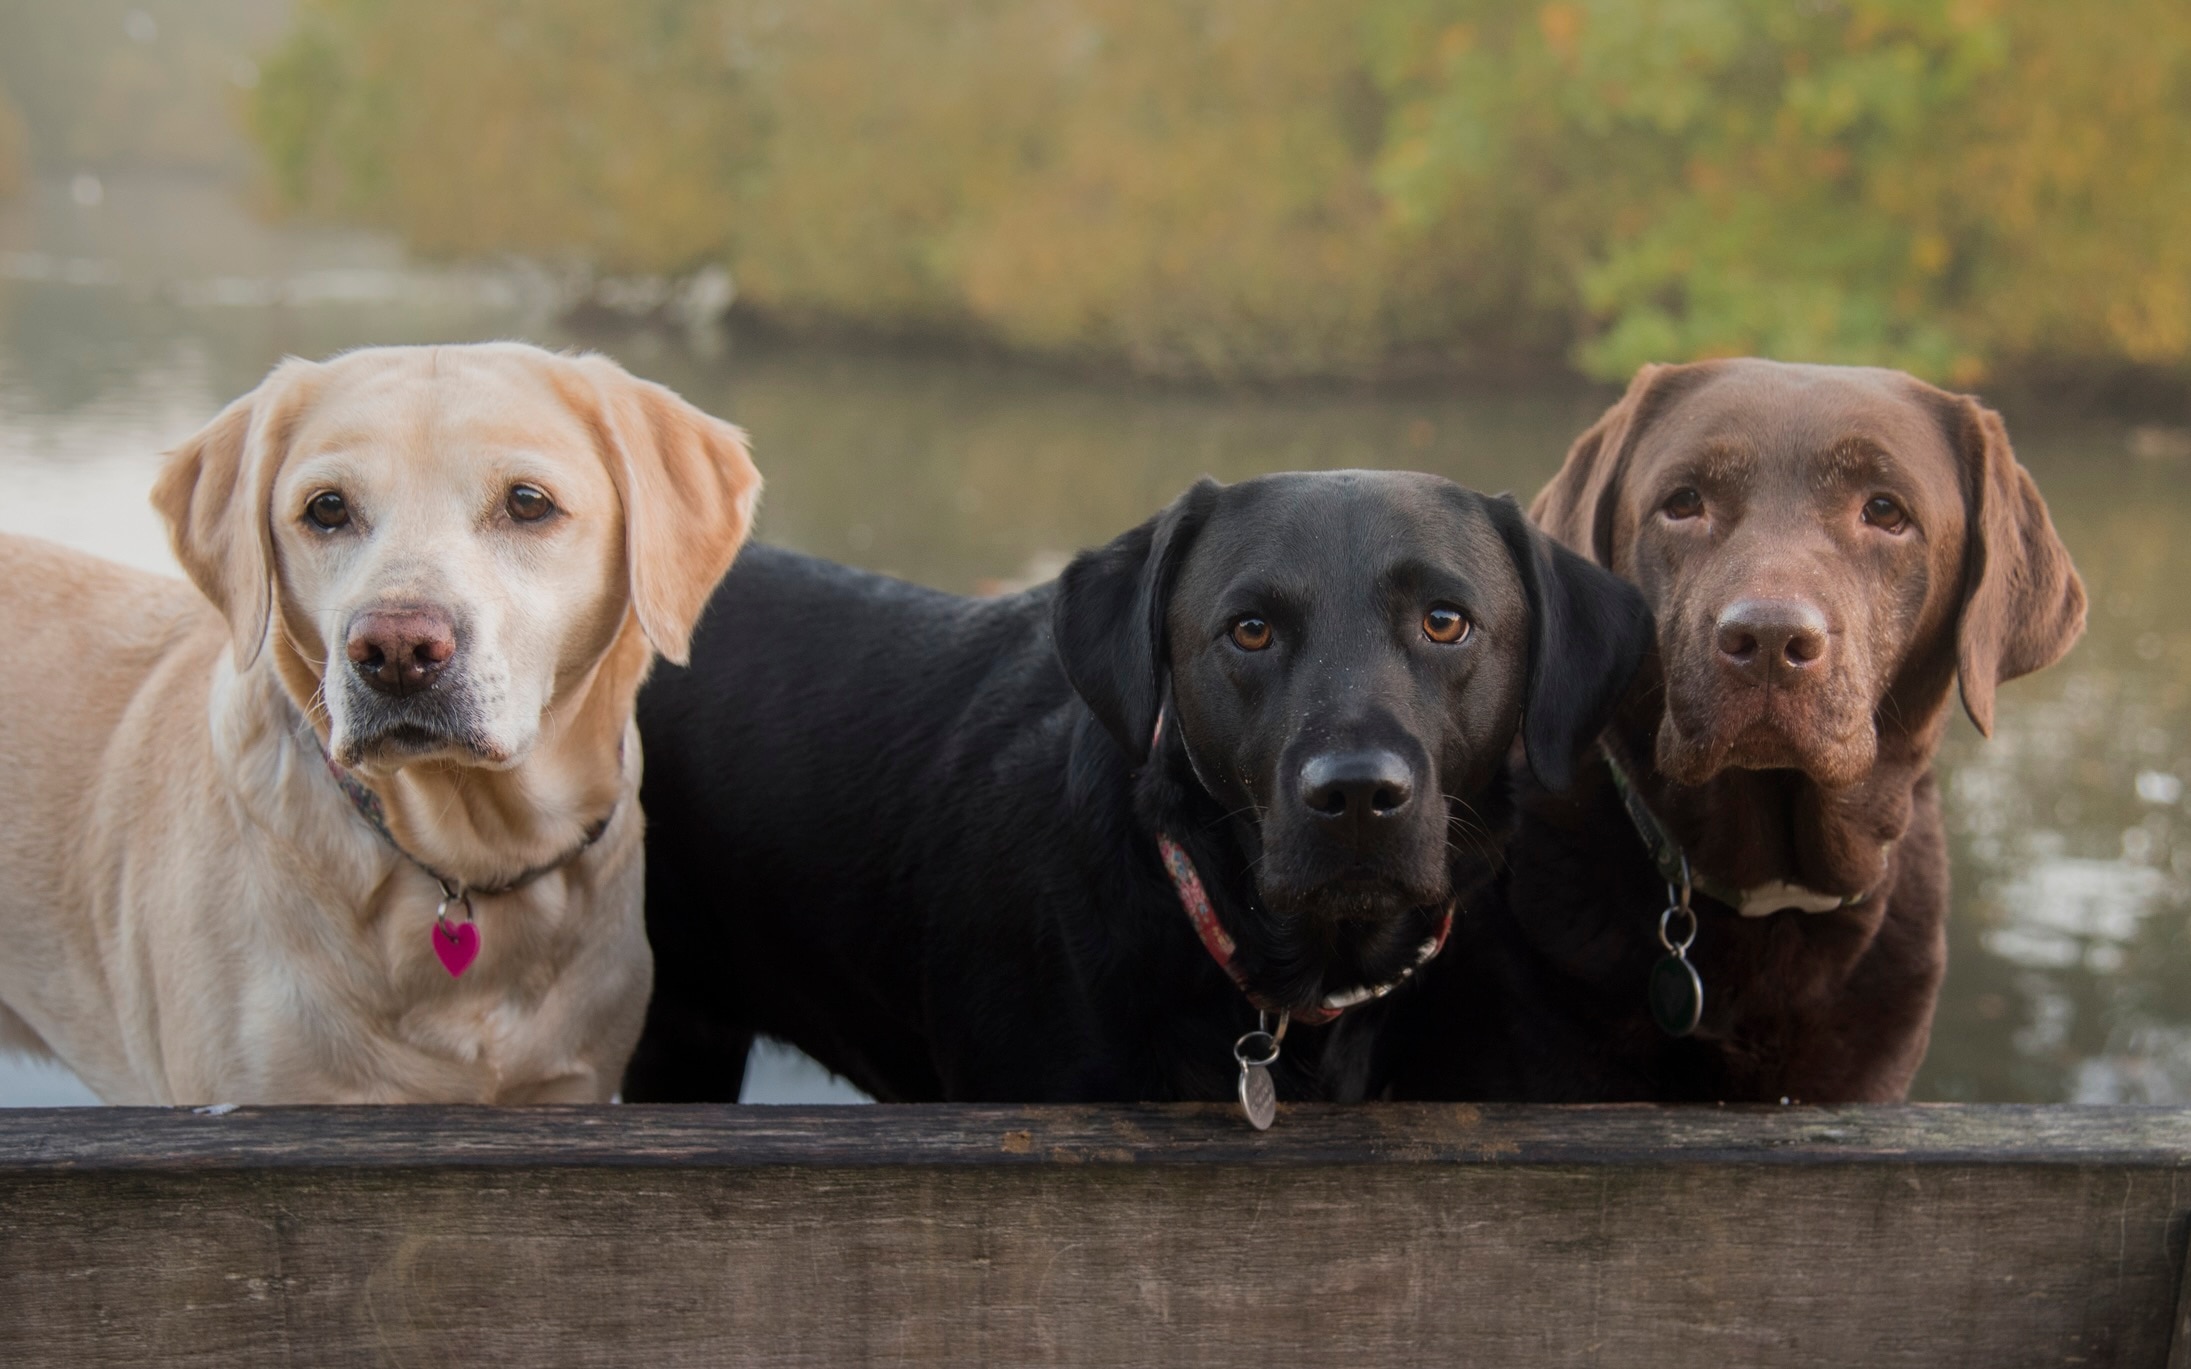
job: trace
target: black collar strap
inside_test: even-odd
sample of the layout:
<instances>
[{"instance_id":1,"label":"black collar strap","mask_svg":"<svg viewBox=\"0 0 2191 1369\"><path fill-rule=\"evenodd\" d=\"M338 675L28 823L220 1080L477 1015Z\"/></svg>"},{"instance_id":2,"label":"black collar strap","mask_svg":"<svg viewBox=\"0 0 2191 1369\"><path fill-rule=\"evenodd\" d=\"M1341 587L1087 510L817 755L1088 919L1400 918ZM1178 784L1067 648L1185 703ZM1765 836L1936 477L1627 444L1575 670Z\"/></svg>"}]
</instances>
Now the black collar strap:
<instances>
[{"instance_id":1,"label":"black collar strap","mask_svg":"<svg viewBox=\"0 0 2191 1369\"><path fill-rule=\"evenodd\" d=\"M1863 904L1870 891L1847 896L1830 895L1779 879L1745 889L1729 886L1694 868L1667 827L1651 809L1608 743L1600 745L1600 751L1627 813L1663 880L1676 889L1684 884L1747 917L1761 917L1792 908L1813 913L1836 911Z\"/></svg>"},{"instance_id":2,"label":"black collar strap","mask_svg":"<svg viewBox=\"0 0 2191 1369\"><path fill-rule=\"evenodd\" d=\"M587 828L579 844L548 862L528 868L514 878L493 888L474 887L445 875L410 852L394 836L387 823L382 799L331 758L308 723L301 727L321 755L330 775L364 821L399 855L436 881L447 900L467 902L472 896L495 896L512 893L577 859L603 836L620 805L613 804L606 814Z\"/></svg>"}]
</instances>

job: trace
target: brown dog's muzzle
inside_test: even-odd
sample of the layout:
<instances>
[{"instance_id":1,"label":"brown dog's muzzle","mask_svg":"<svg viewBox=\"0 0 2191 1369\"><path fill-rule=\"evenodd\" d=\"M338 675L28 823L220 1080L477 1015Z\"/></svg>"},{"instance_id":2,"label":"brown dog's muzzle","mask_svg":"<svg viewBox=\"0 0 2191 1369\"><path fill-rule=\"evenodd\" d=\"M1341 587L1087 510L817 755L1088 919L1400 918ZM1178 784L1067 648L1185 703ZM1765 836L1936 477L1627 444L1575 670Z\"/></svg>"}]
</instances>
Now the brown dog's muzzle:
<instances>
[{"instance_id":1,"label":"brown dog's muzzle","mask_svg":"<svg viewBox=\"0 0 2191 1369\"><path fill-rule=\"evenodd\" d=\"M1660 767L1685 783L1703 783L1724 767L1800 770L1828 788L1851 784L1872 764L1877 742L1870 715L1884 681L1874 679L1877 653L1849 636L1865 632L1869 617L1862 603L1825 601L1787 585L1783 574L1741 576L1715 595L1699 584L1675 592L1688 603L1664 614L1661 633L1674 640L1668 653L1667 718L1659 749ZM1754 566L1758 559L1730 556L1736 567ZM1798 562L1782 553L1781 571ZM1733 568L1697 566L1691 572Z\"/></svg>"}]
</instances>

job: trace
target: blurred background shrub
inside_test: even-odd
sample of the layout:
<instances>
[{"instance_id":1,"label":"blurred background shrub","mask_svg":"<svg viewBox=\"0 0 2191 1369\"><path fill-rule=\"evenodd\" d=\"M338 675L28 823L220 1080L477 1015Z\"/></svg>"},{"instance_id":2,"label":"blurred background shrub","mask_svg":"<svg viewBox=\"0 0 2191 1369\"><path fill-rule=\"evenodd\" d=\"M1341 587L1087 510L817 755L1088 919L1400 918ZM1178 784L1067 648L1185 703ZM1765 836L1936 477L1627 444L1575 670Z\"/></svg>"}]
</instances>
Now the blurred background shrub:
<instances>
[{"instance_id":1,"label":"blurred background shrub","mask_svg":"<svg viewBox=\"0 0 2191 1369\"><path fill-rule=\"evenodd\" d=\"M235 134L238 113L260 73L253 54L278 43L289 28L292 0L0 0L0 184L4 186L11 127L20 168L242 172L255 160Z\"/></svg>"},{"instance_id":2,"label":"blurred background shrub","mask_svg":"<svg viewBox=\"0 0 2191 1369\"><path fill-rule=\"evenodd\" d=\"M1371 57L1395 108L1378 161L1379 185L1402 220L1427 224L1489 211L1525 224L1521 253L1500 265L1534 279L1533 296L1568 317L1578 360L1595 375L1614 377L1647 360L1746 352L1900 366L1967 385L2000 360L2103 360L2180 364L2191 341L2191 240L2177 228L2191 211L2191 7L2171 0L2128 0L2097 6L1978 0L1610 0L1541 4L1379 0L1368 24Z\"/></svg>"},{"instance_id":3,"label":"blurred background shrub","mask_svg":"<svg viewBox=\"0 0 2191 1369\"><path fill-rule=\"evenodd\" d=\"M1642 361L1732 353L1891 364L1964 386L2011 369L2184 371L2191 353L2191 18L2182 0L1494 0L1047 0L169 0L165 3L0 1L0 192L30 163L203 165L234 155L223 121L243 111L279 202L302 215L396 229L416 250L445 257L520 254L587 278L683 280L726 268L743 312L783 327L976 340L1026 352L1168 375L1268 378L1564 368L1615 379ZM251 41L257 62L214 42L156 62L110 35L143 33L180 5Z\"/></svg>"}]
</instances>

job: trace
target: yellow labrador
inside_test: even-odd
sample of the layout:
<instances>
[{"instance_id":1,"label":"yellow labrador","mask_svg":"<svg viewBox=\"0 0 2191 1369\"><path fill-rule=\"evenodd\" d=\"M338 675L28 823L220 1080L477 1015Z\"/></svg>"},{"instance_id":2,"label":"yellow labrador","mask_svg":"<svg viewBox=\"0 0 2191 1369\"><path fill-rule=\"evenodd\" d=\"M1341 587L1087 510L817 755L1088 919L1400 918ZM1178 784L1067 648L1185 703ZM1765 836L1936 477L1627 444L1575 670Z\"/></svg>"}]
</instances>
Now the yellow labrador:
<instances>
[{"instance_id":1,"label":"yellow labrador","mask_svg":"<svg viewBox=\"0 0 2191 1369\"><path fill-rule=\"evenodd\" d=\"M681 660L703 604L744 540L760 485L739 431L602 359L496 345L361 350L321 364L290 360L171 455L152 495L196 589L27 539L0 540L0 1045L55 1054L110 1103L607 1100L638 1037L653 971L644 933L640 757L631 704L655 652Z\"/></svg>"}]
</instances>

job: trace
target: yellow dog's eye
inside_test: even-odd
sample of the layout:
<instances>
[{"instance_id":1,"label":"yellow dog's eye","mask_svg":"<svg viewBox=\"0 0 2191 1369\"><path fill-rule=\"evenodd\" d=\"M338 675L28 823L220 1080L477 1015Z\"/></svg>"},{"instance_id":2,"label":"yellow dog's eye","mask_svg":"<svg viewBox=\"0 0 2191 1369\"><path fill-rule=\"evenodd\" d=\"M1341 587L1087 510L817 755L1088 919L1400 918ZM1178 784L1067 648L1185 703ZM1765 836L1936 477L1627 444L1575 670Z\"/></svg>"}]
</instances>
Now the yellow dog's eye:
<instances>
[{"instance_id":1,"label":"yellow dog's eye","mask_svg":"<svg viewBox=\"0 0 2191 1369\"><path fill-rule=\"evenodd\" d=\"M1229 632L1232 642L1243 651L1258 652L1268 648L1273 640L1273 630L1267 621L1255 616L1246 616L1236 621Z\"/></svg>"},{"instance_id":2,"label":"yellow dog's eye","mask_svg":"<svg viewBox=\"0 0 2191 1369\"><path fill-rule=\"evenodd\" d=\"M512 519L521 522L537 522L554 512L555 506L547 494L536 487L520 484L512 487L507 497L506 508Z\"/></svg>"},{"instance_id":3,"label":"yellow dog's eye","mask_svg":"<svg viewBox=\"0 0 2191 1369\"><path fill-rule=\"evenodd\" d=\"M1461 611L1450 606L1441 605L1431 608L1425 615L1422 626L1424 634L1432 641L1442 644L1457 644L1467 637L1471 628L1470 620Z\"/></svg>"},{"instance_id":4,"label":"yellow dog's eye","mask_svg":"<svg viewBox=\"0 0 2191 1369\"><path fill-rule=\"evenodd\" d=\"M349 525L351 518L345 499L341 494L333 491L324 491L314 495L307 505L305 513L308 521L322 530L331 531Z\"/></svg>"}]
</instances>

